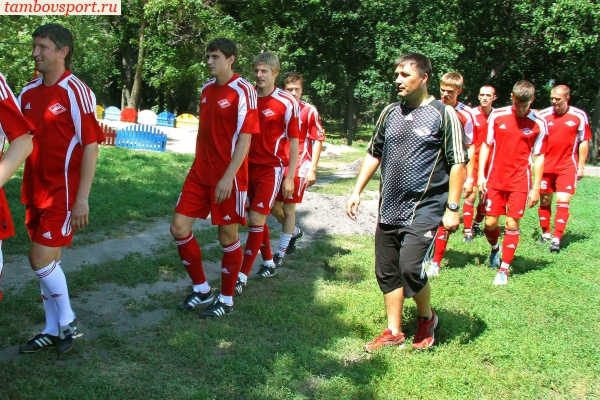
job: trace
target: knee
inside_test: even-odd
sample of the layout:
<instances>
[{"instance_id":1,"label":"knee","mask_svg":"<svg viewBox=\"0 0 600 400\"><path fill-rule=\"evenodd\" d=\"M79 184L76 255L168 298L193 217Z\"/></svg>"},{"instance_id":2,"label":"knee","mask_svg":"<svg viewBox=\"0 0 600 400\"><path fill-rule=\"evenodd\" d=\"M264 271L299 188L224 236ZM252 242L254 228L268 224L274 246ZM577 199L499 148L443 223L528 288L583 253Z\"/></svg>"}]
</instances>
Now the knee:
<instances>
[{"instance_id":1,"label":"knee","mask_svg":"<svg viewBox=\"0 0 600 400\"><path fill-rule=\"evenodd\" d=\"M174 220L170 226L170 231L173 237L177 239L183 238L187 236L188 236L191 231L190 229Z\"/></svg>"},{"instance_id":2,"label":"knee","mask_svg":"<svg viewBox=\"0 0 600 400\"><path fill-rule=\"evenodd\" d=\"M509 231L518 231L519 229L519 222L513 219L511 219L507 218L505 224L505 229Z\"/></svg>"},{"instance_id":3,"label":"knee","mask_svg":"<svg viewBox=\"0 0 600 400\"><path fill-rule=\"evenodd\" d=\"M290 217L295 215L295 204L290 203L286 203L283 207L283 212L284 216L286 219Z\"/></svg>"},{"instance_id":4,"label":"knee","mask_svg":"<svg viewBox=\"0 0 600 400\"><path fill-rule=\"evenodd\" d=\"M257 212L251 211L249 213L248 224L251 226L263 226L266 220L266 215Z\"/></svg>"}]
</instances>

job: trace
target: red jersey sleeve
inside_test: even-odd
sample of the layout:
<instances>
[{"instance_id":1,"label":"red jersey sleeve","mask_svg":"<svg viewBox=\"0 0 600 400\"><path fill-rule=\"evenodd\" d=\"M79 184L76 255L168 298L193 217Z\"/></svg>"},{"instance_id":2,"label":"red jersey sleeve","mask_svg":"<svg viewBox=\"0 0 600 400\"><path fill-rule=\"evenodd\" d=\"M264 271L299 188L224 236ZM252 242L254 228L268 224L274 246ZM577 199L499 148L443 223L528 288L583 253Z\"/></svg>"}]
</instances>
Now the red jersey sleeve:
<instances>
[{"instance_id":1,"label":"red jersey sleeve","mask_svg":"<svg viewBox=\"0 0 600 400\"><path fill-rule=\"evenodd\" d=\"M289 117L286 122L286 131L288 138L293 139L291 138L300 139L300 109L298 104L295 99L291 98L293 106Z\"/></svg>"},{"instance_id":2,"label":"red jersey sleeve","mask_svg":"<svg viewBox=\"0 0 600 400\"><path fill-rule=\"evenodd\" d=\"M18 105L16 98L7 84L4 77L0 72L0 138L4 135L8 140L9 142L29 132L33 133L34 129L33 125L23 116Z\"/></svg>"},{"instance_id":3,"label":"red jersey sleeve","mask_svg":"<svg viewBox=\"0 0 600 400\"><path fill-rule=\"evenodd\" d=\"M548 129L546 121L542 118L536 116L536 122L540 129L540 131L534 143L533 150L533 155L538 155L545 154L546 150L548 135Z\"/></svg>"},{"instance_id":4,"label":"red jersey sleeve","mask_svg":"<svg viewBox=\"0 0 600 400\"><path fill-rule=\"evenodd\" d=\"M100 144L106 139L96 117L96 99L94 93L83 82L73 75L70 75L68 82L68 91L71 107L71 114L73 121L76 136L82 147L84 147L95 142Z\"/></svg>"},{"instance_id":5,"label":"red jersey sleeve","mask_svg":"<svg viewBox=\"0 0 600 400\"><path fill-rule=\"evenodd\" d=\"M307 133L308 131L308 138L321 141L325 140L325 134L322 125L320 117L318 111L315 107L311 105L307 120L308 126Z\"/></svg>"},{"instance_id":6,"label":"red jersey sleeve","mask_svg":"<svg viewBox=\"0 0 600 400\"><path fill-rule=\"evenodd\" d=\"M241 121L241 126L239 132L241 134L259 134L260 132L258 114L257 93L253 86L243 79L240 79L239 87L242 89L242 94L240 94L238 105L238 125Z\"/></svg>"}]
</instances>

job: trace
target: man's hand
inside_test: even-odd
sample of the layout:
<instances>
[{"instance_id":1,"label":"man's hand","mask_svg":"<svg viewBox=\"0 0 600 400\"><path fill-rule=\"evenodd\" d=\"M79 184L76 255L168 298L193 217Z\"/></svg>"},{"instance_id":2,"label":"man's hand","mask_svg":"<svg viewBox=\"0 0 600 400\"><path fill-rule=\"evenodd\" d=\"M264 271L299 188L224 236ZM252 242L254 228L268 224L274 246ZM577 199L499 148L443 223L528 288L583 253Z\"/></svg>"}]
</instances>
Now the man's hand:
<instances>
[{"instance_id":1,"label":"man's hand","mask_svg":"<svg viewBox=\"0 0 600 400\"><path fill-rule=\"evenodd\" d=\"M484 175L479 175L478 180L478 188L481 193L484 194L487 192L487 180Z\"/></svg>"},{"instance_id":2,"label":"man's hand","mask_svg":"<svg viewBox=\"0 0 600 400\"><path fill-rule=\"evenodd\" d=\"M230 197L233 185L233 179L227 176L223 176L217 184L215 191L215 201L217 205L221 203Z\"/></svg>"},{"instance_id":3,"label":"man's hand","mask_svg":"<svg viewBox=\"0 0 600 400\"><path fill-rule=\"evenodd\" d=\"M464 197L466 198L470 197L473 193L473 188L474 190L472 179L467 179L464 184L463 187Z\"/></svg>"},{"instance_id":4,"label":"man's hand","mask_svg":"<svg viewBox=\"0 0 600 400\"><path fill-rule=\"evenodd\" d=\"M307 187L309 187L313 185L316 181L316 171L312 169L310 170L309 170L306 177L307 183Z\"/></svg>"},{"instance_id":5,"label":"man's hand","mask_svg":"<svg viewBox=\"0 0 600 400\"><path fill-rule=\"evenodd\" d=\"M360 195L356 194L353 193L348 200L346 206L346 212L349 217L353 220L356 221L357 214L360 203Z\"/></svg>"},{"instance_id":6,"label":"man's hand","mask_svg":"<svg viewBox=\"0 0 600 400\"><path fill-rule=\"evenodd\" d=\"M531 189L529 193L528 200L528 207L531 208L535 206L538 202L540 198L540 196L539 189Z\"/></svg>"},{"instance_id":7,"label":"man's hand","mask_svg":"<svg viewBox=\"0 0 600 400\"><path fill-rule=\"evenodd\" d=\"M454 232L458 229L460 222L459 213L455 211L446 210L445 214L444 214L442 222L445 229L450 232Z\"/></svg>"},{"instance_id":8,"label":"man's hand","mask_svg":"<svg viewBox=\"0 0 600 400\"><path fill-rule=\"evenodd\" d=\"M89 211L89 206L87 200L76 199L71 214L71 225L74 230L83 229L84 227L89 225L89 219L88 221Z\"/></svg>"},{"instance_id":9,"label":"man's hand","mask_svg":"<svg viewBox=\"0 0 600 400\"><path fill-rule=\"evenodd\" d=\"M284 199L289 198L293 196L294 186L294 175L293 173L289 173L285 178L283 181L282 188L282 194Z\"/></svg>"},{"instance_id":10,"label":"man's hand","mask_svg":"<svg viewBox=\"0 0 600 400\"><path fill-rule=\"evenodd\" d=\"M583 167L579 167L577 173L577 178L578 180L584 177L584 169Z\"/></svg>"}]
</instances>

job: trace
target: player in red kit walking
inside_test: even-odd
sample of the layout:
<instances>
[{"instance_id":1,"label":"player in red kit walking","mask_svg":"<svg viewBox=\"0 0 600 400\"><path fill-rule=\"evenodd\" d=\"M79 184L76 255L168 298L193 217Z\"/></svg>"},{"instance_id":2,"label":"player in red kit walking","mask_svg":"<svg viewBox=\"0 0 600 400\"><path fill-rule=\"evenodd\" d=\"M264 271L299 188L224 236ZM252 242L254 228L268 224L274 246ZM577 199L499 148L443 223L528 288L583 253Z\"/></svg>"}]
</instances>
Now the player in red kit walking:
<instances>
[{"instance_id":1,"label":"player in red kit walking","mask_svg":"<svg viewBox=\"0 0 600 400\"><path fill-rule=\"evenodd\" d=\"M253 66L258 97L258 114L261 134L252 140L249 153L249 185L248 196L250 204L249 211L249 232L240 273L237 280L235 290L237 294L241 293L246 285L248 276L261 247L266 219L270 212L280 188L284 196L290 196L294 189L294 175L290 174L282 181L284 170L288 165L292 171L296 168L298 149L299 125L299 107L294 98L288 93L275 87L275 81L280 69L278 56L264 51L253 60ZM262 265L258 273L259 277L271 277L277 274L276 266Z\"/></svg>"},{"instance_id":2,"label":"player in red kit walking","mask_svg":"<svg viewBox=\"0 0 600 400\"><path fill-rule=\"evenodd\" d=\"M233 311L233 296L237 278L242 262L242 250L238 235L239 223L245 225L245 206L248 187L248 170L247 157L252 135L259 133L256 91L251 84L233 72L233 66L237 59L237 49L234 40L219 38L210 42L206 48L207 63L210 74L214 77L206 82L202 88L199 107L200 121L196 146L196 157L184 183L175 211L170 230L176 242L181 260L192 280L193 290L179 305L180 310L190 310L201 304L211 304L200 313L201 318L222 316ZM205 277L200 247L193 235L192 226L197 218L206 219L210 213L213 226L218 225L218 238L224 252L222 260L222 292L216 300Z\"/></svg>"},{"instance_id":3,"label":"player in red kit walking","mask_svg":"<svg viewBox=\"0 0 600 400\"><path fill-rule=\"evenodd\" d=\"M20 346L20 352L27 353L54 347L60 355L71 349L77 336L77 323L75 314L71 307L66 279L61 267L61 247L71 245L74 230L81 229L88 225L89 209L88 201L95 172L98 153L98 144L104 142L104 136L96 118L96 103L94 93L69 70L74 46L73 36L69 30L57 24L46 24L33 31L33 48L32 55L35 62L35 69L44 75L24 87L19 97L19 102L23 115L34 125L33 151L25 163L22 190L22 201L26 206L25 223L32 242L29 258L32 267L39 278L46 317L46 326L42 333L31 338L27 343Z\"/></svg>"},{"instance_id":4,"label":"player in red kit walking","mask_svg":"<svg viewBox=\"0 0 600 400\"><path fill-rule=\"evenodd\" d=\"M541 185L541 191L540 206L538 210L540 223L542 230L542 243L550 242L550 252L560 252L560 242L569 217L569 204L576 189L578 179L584 177L584 167L589 147L588 142L591 137L591 131L586 113L578 108L569 105L570 95L570 87L563 85L558 85L551 91L551 100L552 106L541 111L539 115L546 120L548 127L548 143L545 156L544 169ZM556 210L554 232L553 236L550 229L551 209L554 193L556 193Z\"/></svg>"},{"instance_id":5,"label":"player in red kit walking","mask_svg":"<svg viewBox=\"0 0 600 400\"><path fill-rule=\"evenodd\" d=\"M2 144L0 151L0 270L0 279L2 275L3 265L3 255L1 249L3 241L15 234L14 226L4 191L4 185L14 174L19 167L25 160L32 150L32 139L29 133L33 133L34 128L23 116L20 110L16 99L3 76L0 72L0 140ZM3 154L4 145L7 140L10 144L8 150ZM2 292L0 288L0 301L2 298Z\"/></svg>"},{"instance_id":6,"label":"player in red kit walking","mask_svg":"<svg viewBox=\"0 0 600 400\"><path fill-rule=\"evenodd\" d=\"M490 267L500 267L493 283L495 285L506 285L508 281L508 272L519 242L520 230L520 221L527 207L531 208L538 202L543 169L547 134L546 122L529 109L535 95L535 88L530 82L522 80L515 84L511 96L514 105L494 110L488 119L488 135L481 147L478 182L480 190L486 194L486 208L485 235L492 248L490 256ZM498 240L500 233L498 225L500 215L506 215L505 232L501 255ZM530 162L532 155L536 155L534 163L534 180L532 185ZM485 167L491 155L491 159L487 176L485 174ZM490 156L490 148L493 144L493 151Z\"/></svg>"}]
</instances>

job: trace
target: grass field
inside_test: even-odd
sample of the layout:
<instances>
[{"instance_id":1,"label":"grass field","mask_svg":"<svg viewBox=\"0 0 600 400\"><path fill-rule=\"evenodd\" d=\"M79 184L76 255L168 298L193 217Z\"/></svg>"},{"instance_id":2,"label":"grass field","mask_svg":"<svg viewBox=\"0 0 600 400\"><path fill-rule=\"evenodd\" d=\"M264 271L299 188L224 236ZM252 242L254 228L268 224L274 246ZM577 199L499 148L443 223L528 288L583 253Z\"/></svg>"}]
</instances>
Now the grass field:
<instances>
[{"instance_id":1,"label":"grass field","mask_svg":"<svg viewBox=\"0 0 600 400\"><path fill-rule=\"evenodd\" d=\"M600 234L597 209L600 178L584 178L571 207L572 215L560 254L552 254L536 243L539 236L536 210L530 210L524 218L521 239L508 287L491 286L495 271L486 267L489 246L482 236L467 246L457 234L451 237L440 277L432 280L432 304L440 318L437 345L429 351L386 349L368 356L361 347L378 334L386 323L382 297L373 275L373 236L331 235L286 259L286 270L270 280L251 280L233 314L216 320L200 320L195 313L179 313L172 309L185 293L151 292L150 301L132 302L125 308L114 312L133 315L166 307L168 316L134 332L122 333L118 326L107 324L96 338L79 341L72 351L60 359L51 351L0 361L0 399L74 398L265 399L493 399L600 398L599 285ZM170 214L191 160L190 156L160 155L104 149L92 198L105 208L93 217L96 231L117 230L127 221L148 219ZM118 262L84 268L68 275L72 296L83 299L105 282L131 287L186 275L173 246L164 246L149 257L133 255ZM21 293L6 293L0 304L0 334L2 346L24 342L32 325L44 323L38 284L33 281ZM409 342L416 331L414 302L406 301L404 329ZM196 232L207 240L216 236L210 232ZM118 179L119 188L103 193ZM354 182L347 181L340 195ZM131 197L140 203L128 205Z\"/></svg>"}]
</instances>

